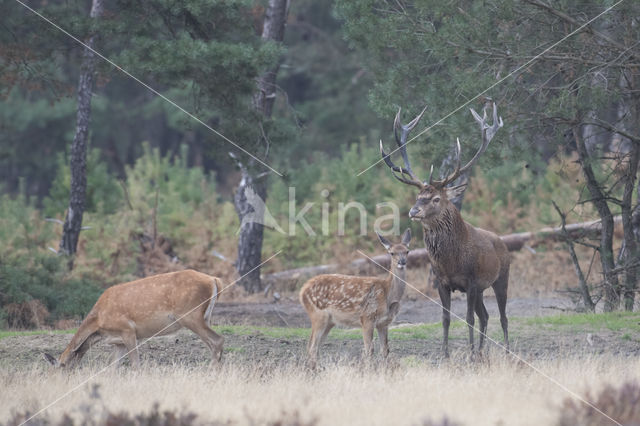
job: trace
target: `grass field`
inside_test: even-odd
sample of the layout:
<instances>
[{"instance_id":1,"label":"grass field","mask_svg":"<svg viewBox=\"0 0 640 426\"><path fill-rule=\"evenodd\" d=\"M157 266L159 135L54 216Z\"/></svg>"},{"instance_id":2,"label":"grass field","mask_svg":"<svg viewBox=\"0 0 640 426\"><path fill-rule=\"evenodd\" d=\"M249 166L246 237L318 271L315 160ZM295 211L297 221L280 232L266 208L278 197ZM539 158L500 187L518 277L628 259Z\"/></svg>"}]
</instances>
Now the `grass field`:
<instances>
[{"instance_id":1,"label":"grass field","mask_svg":"<svg viewBox=\"0 0 640 426\"><path fill-rule=\"evenodd\" d=\"M42 414L43 418L58 419L67 414L75 418L104 418L106 412L149 413L157 403L159 409L196 414L198 421L219 421L234 424L298 424L315 421L323 425L419 425L429 420L438 421L445 417L462 425L538 425L557 424L564 400L588 393L594 395L606 385L618 386L630 380L640 382L640 313L615 313L592 315L559 315L535 318L512 318L511 324L517 352L524 361L516 359L495 348L481 361L469 362L466 349L466 328L460 321L452 324L454 351L450 360L439 357L440 323L396 327L390 332L392 356L387 366L377 361L371 366L364 366L358 355L361 346L359 330L334 330L323 350L321 369L313 374L302 367L308 329L277 327L226 326L216 328L226 337L224 364L210 370L207 365L208 354L203 345L188 333L153 340L143 349L144 367L137 371L124 367L102 371L106 364L104 348L92 349L80 368L71 372L49 369L39 359L39 351L63 348L71 337L67 334L4 333L0 335L0 412L0 422L18 412L35 412L62 397ZM494 325L489 334L499 336L499 327ZM517 349L546 345L538 350ZM603 424L615 424L600 415ZM595 343L585 343L588 335Z\"/></svg>"}]
</instances>

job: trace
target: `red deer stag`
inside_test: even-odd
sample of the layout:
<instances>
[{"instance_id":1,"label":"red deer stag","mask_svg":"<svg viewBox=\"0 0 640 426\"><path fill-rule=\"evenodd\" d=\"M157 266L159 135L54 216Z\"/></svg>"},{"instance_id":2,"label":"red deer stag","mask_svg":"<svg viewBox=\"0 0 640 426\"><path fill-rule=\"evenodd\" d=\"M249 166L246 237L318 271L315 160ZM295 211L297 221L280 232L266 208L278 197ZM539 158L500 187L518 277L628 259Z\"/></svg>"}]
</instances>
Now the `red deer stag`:
<instances>
[{"instance_id":1,"label":"red deer stag","mask_svg":"<svg viewBox=\"0 0 640 426\"><path fill-rule=\"evenodd\" d=\"M396 166L384 151L381 140L380 149L382 157L396 179L406 184L416 186L419 190L416 203L409 212L410 219L420 222L423 228L423 236L430 263L434 272L443 309L443 352L448 358L448 335L450 320L451 292L457 290L467 293L467 312L466 319L469 329L469 341L473 352L474 346L474 309L480 320L480 335L479 350L483 345L489 316L483 302L483 291L490 286L494 289L499 310L505 343L508 350L508 322L505 311L506 307L510 257L506 246L496 234L470 225L464 221L450 199L462 194L466 188L466 184L447 188L447 185L453 182L463 173L469 170L486 149L495 134L503 125L502 119L498 117L495 102L493 108L493 125L487 124L486 108L482 118L471 108L471 113L480 125L482 138L480 147L474 156L464 167L460 167L460 144L458 139L456 147L456 170L443 180L432 179L433 167L428 182L423 182L414 176L406 151L406 139L408 134L415 126L423 114L424 110L407 125L400 125L400 108L395 118L394 129L396 141L404 163L404 167ZM399 127L402 135L397 136Z\"/></svg>"},{"instance_id":2,"label":"red deer stag","mask_svg":"<svg viewBox=\"0 0 640 426\"><path fill-rule=\"evenodd\" d=\"M212 363L217 363L221 358L224 338L211 330L210 325L214 305L221 290L221 279L191 270L186 270L157 275L109 287L99 298L58 360L48 354L44 354L45 359L53 365L62 367L75 365L81 359L92 344L101 339L115 346L117 360L127 352L133 367L139 366L138 340L154 336L171 334L184 327L188 328L200 337L211 350L213 358Z\"/></svg>"},{"instance_id":3,"label":"red deer stag","mask_svg":"<svg viewBox=\"0 0 640 426\"><path fill-rule=\"evenodd\" d=\"M332 328L337 324L362 328L364 344L364 357L372 358L373 352L373 334L374 326L378 331L382 356L386 359L389 353L388 342L388 327L398 313L400 300L403 295L405 287L405 271L411 233L409 228L402 235L401 243L393 244L378 234L379 240L391 256L391 272L387 278L364 277L334 274L316 276L305 283L300 292L300 302L308 313L312 326L311 336L308 345L309 367L315 369L320 345Z\"/></svg>"}]
</instances>

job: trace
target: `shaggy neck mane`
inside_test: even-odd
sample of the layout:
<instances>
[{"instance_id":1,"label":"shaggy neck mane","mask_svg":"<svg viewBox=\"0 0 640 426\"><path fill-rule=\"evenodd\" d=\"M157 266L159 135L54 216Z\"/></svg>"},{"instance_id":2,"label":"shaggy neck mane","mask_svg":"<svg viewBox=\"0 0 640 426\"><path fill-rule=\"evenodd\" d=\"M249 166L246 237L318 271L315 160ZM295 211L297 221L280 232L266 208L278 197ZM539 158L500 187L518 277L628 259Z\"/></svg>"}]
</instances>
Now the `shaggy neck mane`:
<instances>
[{"instance_id":1,"label":"shaggy neck mane","mask_svg":"<svg viewBox=\"0 0 640 426\"><path fill-rule=\"evenodd\" d=\"M465 224L459 212L451 205L438 216L426 222L423 222L423 228L424 240L427 251L433 259L448 258L452 256L456 256L462 241L466 239L467 233Z\"/></svg>"}]
</instances>

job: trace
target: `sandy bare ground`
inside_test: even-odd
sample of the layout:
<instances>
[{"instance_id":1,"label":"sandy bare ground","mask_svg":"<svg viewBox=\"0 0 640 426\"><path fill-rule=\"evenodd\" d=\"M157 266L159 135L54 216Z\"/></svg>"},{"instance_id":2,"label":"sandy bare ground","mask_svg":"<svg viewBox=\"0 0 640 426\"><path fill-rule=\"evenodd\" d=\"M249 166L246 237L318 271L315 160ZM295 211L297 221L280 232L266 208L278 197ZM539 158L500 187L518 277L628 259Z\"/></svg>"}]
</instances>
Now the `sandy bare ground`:
<instances>
[{"instance_id":1,"label":"sandy bare ground","mask_svg":"<svg viewBox=\"0 0 640 426\"><path fill-rule=\"evenodd\" d=\"M219 303L214 310L214 324L227 325L245 325L291 327L309 327L310 323L304 310L297 300L289 299L275 303ZM568 299L556 297L546 297L544 298L521 298L509 299L507 305L507 316L530 317L556 314L570 308L572 304ZM395 321L396 324L415 324L440 322L442 314L442 309L437 298L431 300L424 298L414 300L404 299L401 305L400 311ZM459 293L454 293L451 310L462 318L466 317L466 299ZM490 322L498 318L498 311L495 297L485 295L485 304L490 316Z\"/></svg>"},{"instance_id":2,"label":"sandy bare ground","mask_svg":"<svg viewBox=\"0 0 640 426\"><path fill-rule=\"evenodd\" d=\"M306 335L302 333L287 333L287 327L309 327L308 319L302 307L293 300L275 303L221 303L216 307L214 321L225 338L225 359L253 364L302 365L305 359ZM559 358L568 352L582 357L604 354L634 357L640 356L640 334L631 336L625 331L612 331L606 328L595 330L584 330L567 328L553 329L540 329L538 325L528 323L527 318L559 313L570 304L559 297L538 299L515 299L508 302L508 316L513 319L510 323L511 348L520 357L527 360ZM432 302L420 300L406 300L393 327L405 327L412 324L432 324L421 336L410 336L391 340L392 361L410 358L421 359L434 364L441 362L441 308ZM209 362L209 353L202 341L186 329L174 335L154 338L142 343L140 350L143 359L162 364L200 365ZM8 337L0 340L0 366L33 366L42 362L42 352L59 355L71 338L71 334L39 334L41 335ZM337 358L346 358L359 362L362 344L358 334L354 334L349 338L333 338L331 334L321 349L321 365L330 365ZM490 315L488 333L496 342L487 344L491 352L502 353L503 349L497 345L503 343L495 301L488 297L485 303ZM466 326L453 319L450 345L454 354L465 355L468 351ZM89 352L84 362L90 364L97 362L105 365L109 362L110 347L99 342ZM452 311L464 318L466 306L463 298L457 298L452 305ZM259 328L264 326L286 328L275 335ZM225 325L243 325L241 331L224 329Z\"/></svg>"}]
</instances>

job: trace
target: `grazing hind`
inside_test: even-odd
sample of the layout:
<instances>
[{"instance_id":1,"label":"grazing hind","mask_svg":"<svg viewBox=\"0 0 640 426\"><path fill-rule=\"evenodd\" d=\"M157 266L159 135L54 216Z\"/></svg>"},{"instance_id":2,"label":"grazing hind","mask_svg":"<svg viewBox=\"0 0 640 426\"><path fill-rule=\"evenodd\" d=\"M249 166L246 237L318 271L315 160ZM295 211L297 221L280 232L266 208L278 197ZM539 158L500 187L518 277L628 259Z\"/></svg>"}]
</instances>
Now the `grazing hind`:
<instances>
[{"instance_id":1,"label":"grazing hind","mask_svg":"<svg viewBox=\"0 0 640 426\"><path fill-rule=\"evenodd\" d=\"M188 328L200 337L211 350L214 364L221 360L224 338L210 329L213 308L221 289L222 283L220 279L192 270L187 270L157 275L110 287L101 295L58 360L48 353L43 354L47 361L57 367L73 366L78 363L93 343L103 339L116 348L116 359L120 360L127 352L132 366L139 367L138 339L171 334L184 327Z\"/></svg>"},{"instance_id":2,"label":"grazing hind","mask_svg":"<svg viewBox=\"0 0 640 426\"><path fill-rule=\"evenodd\" d=\"M313 369L316 367L319 348L328 333L336 324L362 328L364 344L364 356L370 358L373 354L373 329L377 329L382 348L380 349L385 360L389 353L388 340L388 327L399 311L399 304L405 289L405 272L411 232L408 228L403 234L401 243L393 244L378 234L379 240L391 256L391 272L386 278L353 276L334 274L316 276L305 283L300 292L300 301L309 316L312 326L311 336L308 345L308 366Z\"/></svg>"}]
</instances>

